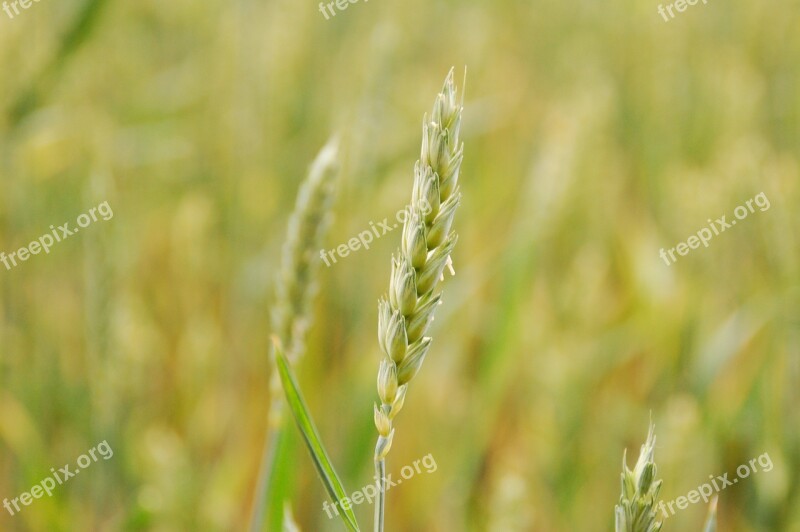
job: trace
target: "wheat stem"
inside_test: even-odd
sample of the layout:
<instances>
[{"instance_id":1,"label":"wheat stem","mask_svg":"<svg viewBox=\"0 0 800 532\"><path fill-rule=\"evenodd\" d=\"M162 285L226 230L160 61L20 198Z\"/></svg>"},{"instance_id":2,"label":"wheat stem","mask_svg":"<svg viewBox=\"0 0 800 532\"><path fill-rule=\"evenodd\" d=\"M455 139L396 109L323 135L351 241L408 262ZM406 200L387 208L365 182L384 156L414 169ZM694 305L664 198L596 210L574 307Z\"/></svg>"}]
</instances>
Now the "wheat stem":
<instances>
[{"instance_id":1,"label":"wheat stem","mask_svg":"<svg viewBox=\"0 0 800 532\"><path fill-rule=\"evenodd\" d=\"M375 471L378 484L379 493L376 502L374 522L374 528L375 532L383 532L384 528L385 498L385 485L386 481L385 474L385 458L375 458Z\"/></svg>"},{"instance_id":2,"label":"wheat stem","mask_svg":"<svg viewBox=\"0 0 800 532\"><path fill-rule=\"evenodd\" d=\"M717 511L718 497L715 495L711 501L709 507L707 518L705 522L703 532L716 532L717 528Z\"/></svg>"}]
</instances>

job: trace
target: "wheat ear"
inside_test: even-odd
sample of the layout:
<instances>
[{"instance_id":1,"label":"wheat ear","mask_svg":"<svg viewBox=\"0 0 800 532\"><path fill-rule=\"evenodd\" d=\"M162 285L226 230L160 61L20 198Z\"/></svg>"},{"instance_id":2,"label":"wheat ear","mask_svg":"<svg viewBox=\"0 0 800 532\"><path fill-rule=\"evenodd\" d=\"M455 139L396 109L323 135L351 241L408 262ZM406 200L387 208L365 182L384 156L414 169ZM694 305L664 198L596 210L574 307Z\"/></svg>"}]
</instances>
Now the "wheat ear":
<instances>
[{"instance_id":1,"label":"wheat ear","mask_svg":"<svg viewBox=\"0 0 800 532\"><path fill-rule=\"evenodd\" d=\"M276 298L272 313L273 332L281 339L288 360L294 365L302 355L306 331L310 323L309 304L317 289L315 273L320 264L319 252L332 217L331 211L334 189L334 183L338 168L338 149L336 140L332 139L319 153L310 167L309 173L299 190L295 208L290 218L285 242L283 246L281 267L276 282ZM282 399L283 393L279 378L274 377L273 397Z\"/></svg>"},{"instance_id":2,"label":"wheat ear","mask_svg":"<svg viewBox=\"0 0 800 532\"><path fill-rule=\"evenodd\" d=\"M391 446L394 434L392 421L403 406L408 384L416 375L431 345L431 338L424 336L442 295L433 293L445 267L450 264L450 256L458 236L450 230L460 199L458 180L464 150L459 138L463 102L456 101L456 91L451 68L441 92L437 95L430 118L426 115L423 121L421 156L416 166L411 202L404 222L401 249L392 258L392 269L388 297L379 300L378 339L383 354L378 372L377 385L381 406L374 406L374 420L379 435L375 450L376 475L381 485L375 511L375 530L382 530L385 499L385 458Z\"/></svg>"},{"instance_id":3,"label":"wheat ear","mask_svg":"<svg viewBox=\"0 0 800 532\"><path fill-rule=\"evenodd\" d=\"M319 251L330 223L336 176L338 172L338 142L332 138L317 156L311 166L307 177L300 187L294 210L290 218L286 237L282 251L282 260L276 281L275 302L271 314L273 331L284 347L287 358L292 365L296 364L304 352L305 338L311 319L309 307L316 290L316 271L319 267ZM275 367L275 351L270 354L273 370L270 382L270 406L267 433L257 489L254 496L251 530L256 531L262 528L268 488L277 456L278 441L282 432L284 399L280 378Z\"/></svg>"},{"instance_id":4,"label":"wheat ear","mask_svg":"<svg viewBox=\"0 0 800 532\"><path fill-rule=\"evenodd\" d=\"M627 468L626 451L623 457L623 471L621 477L621 485L622 491L619 504L615 508L615 518L616 532L655 532L661 530L662 522L656 522L656 507L659 491L662 484L662 480L656 480L657 469L654 460L654 452L656 440L654 432L654 427L651 423L646 442L641 448L639 457L633 471Z\"/></svg>"}]
</instances>

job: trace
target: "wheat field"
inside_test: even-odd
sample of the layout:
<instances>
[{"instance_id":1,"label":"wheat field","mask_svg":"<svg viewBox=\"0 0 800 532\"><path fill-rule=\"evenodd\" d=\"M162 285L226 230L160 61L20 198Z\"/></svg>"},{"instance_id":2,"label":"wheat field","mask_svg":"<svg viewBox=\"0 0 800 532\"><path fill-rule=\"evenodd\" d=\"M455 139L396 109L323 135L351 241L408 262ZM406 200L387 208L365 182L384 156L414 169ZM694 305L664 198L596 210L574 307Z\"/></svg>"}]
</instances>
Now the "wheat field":
<instances>
[{"instance_id":1,"label":"wheat field","mask_svg":"<svg viewBox=\"0 0 800 532\"><path fill-rule=\"evenodd\" d=\"M0 501L18 498L68 463L82 472L42 496L0 510L1 531L236 531L249 529L271 409L273 312L287 226L309 166L330 137L338 138L340 167L322 251L344 249L317 266L304 352L294 370L317 429L348 493L371 483L374 471L378 299L386 295L392 262L403 236L395 215L409 204L424 119L451 66L464 97L458 241L431 329L432 348L409 388L385 467L400 483L385 494L387 531L612 531L625 451L632 468L652 420L661 500L674 500L768 452L772 465L718 492L718 531L800 532L800 39L797 1L698 2L665 21L656 2L380 0L328 5L294 0L187 1L45 0L0 13L0 238L0 322ZM275 473L299 530L346 530L322 505L330 500L291 419ZM662 531L701 530L709 507L701 500L665 519ZM736 221L698 247L691 238L723 216ZM385 223L368 248L351 250L348 241ZM363 530L369 530L374 506L364 501L353 509ZM762 193L770 205L737 212Z\"/></svg>"}]
</instances>

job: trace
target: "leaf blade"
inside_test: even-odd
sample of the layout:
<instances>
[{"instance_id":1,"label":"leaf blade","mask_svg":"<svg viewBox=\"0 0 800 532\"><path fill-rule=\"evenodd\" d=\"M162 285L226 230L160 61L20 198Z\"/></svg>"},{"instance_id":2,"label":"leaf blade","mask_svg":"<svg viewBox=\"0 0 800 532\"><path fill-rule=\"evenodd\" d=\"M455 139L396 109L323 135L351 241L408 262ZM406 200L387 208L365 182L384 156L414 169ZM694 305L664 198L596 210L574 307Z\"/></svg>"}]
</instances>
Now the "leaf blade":
<instances>
[{"instance_id":1,"label":"leaf blade","mask_svg":"<svg viewBox=\"0 0 800 532\"><path fill-rule=\"evenodd\" d=\"M331 497L339 506L341 511L339 514L350 531L360 532L355 515L348 503L346 511L342 500L347 496L343 486L333 467L314 424L311 416L303 398L298 384L293 372L280 347L276 345L276 358L279 374L289 407L294 417L296 424L302 435L318 473L326 489Z\"/></svg>"}]
</instances>

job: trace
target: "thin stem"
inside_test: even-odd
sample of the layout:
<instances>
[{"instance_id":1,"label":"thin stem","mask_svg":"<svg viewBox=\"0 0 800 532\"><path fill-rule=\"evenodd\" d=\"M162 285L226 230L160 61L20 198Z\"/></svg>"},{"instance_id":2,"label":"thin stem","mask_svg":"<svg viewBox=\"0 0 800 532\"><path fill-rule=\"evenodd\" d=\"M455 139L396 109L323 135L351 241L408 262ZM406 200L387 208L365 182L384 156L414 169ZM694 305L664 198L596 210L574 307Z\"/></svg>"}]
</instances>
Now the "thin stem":
<instances>
[{"instance_id":1,"label":"thin stem","mask_svg":"<svg viewBox=\"0 0 800 532\"><path fill-rule=\"evenodd\" d=\"M264 528L265 509L268 502L272 504L272 498L271 493L274 483L273 477L275 469L275 464L278 452L279 443L282 435L282 423L274 423L270 420L261 461L260 471L257 485L251 506L252 510L250 528L250 532L258 532Z\"/></svg>"},{"instance_id":2,"label":"thin stem","mask_svg":"<svg viewBox=\"0 0 800 532\"><path fill-rule=\"evenodd\" d=\"M376 477L378 484L378 497L375 506L374 532L383 532L384 528L385 493L385 459L375 459L375 467Z\"/></svg>"}]
</instances>

